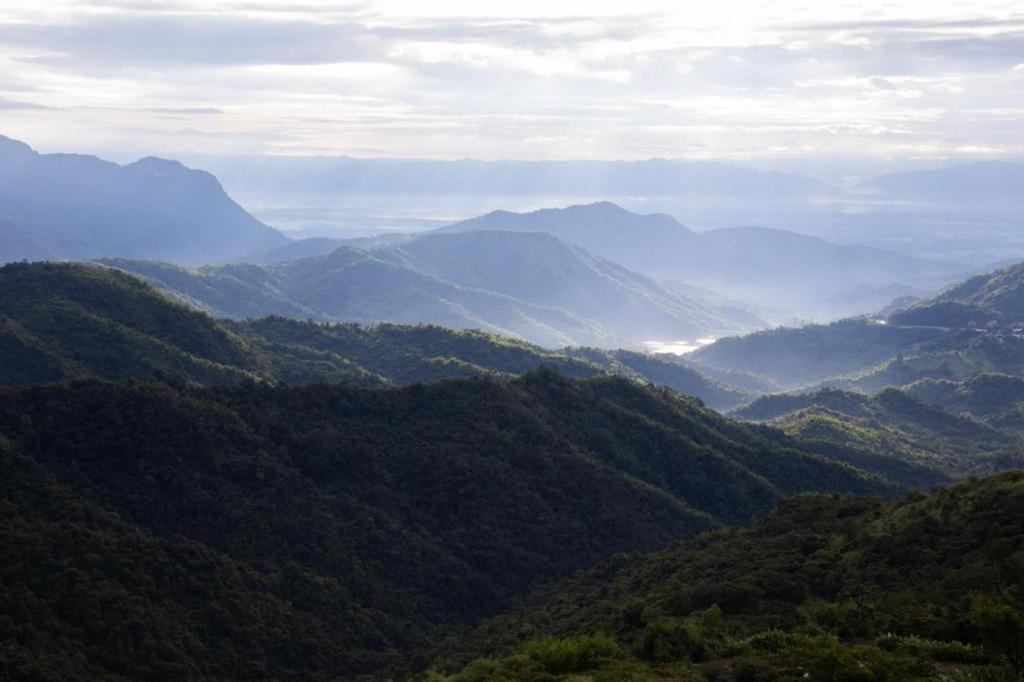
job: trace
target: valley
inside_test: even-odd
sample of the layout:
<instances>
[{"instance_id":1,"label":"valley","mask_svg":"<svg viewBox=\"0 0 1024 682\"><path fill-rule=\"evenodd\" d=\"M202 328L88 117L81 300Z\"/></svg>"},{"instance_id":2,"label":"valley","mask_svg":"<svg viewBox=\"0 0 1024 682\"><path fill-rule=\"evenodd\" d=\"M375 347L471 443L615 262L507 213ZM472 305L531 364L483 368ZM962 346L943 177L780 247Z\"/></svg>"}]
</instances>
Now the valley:
<instances>
[{"instance_id":1,"label":"valley","mask_svg":"<svg viewBox=\"0 0 1024 682\"><path fill-rule=\"evenodd\" d=\"M15 679L407 679L458 682L500 680L1013 680L1024 667L1024 531L1024 262L985 267L823 239L776 228L734 226L694 231L666 213L635 213L607 201L522 212L490 211L462 221L413 220L345 239L321 234L295 240L253 217L208 173L155 157L120 166L91 156L44 154L4 137L0 149L0 411L0 677ZM625 177L734 182L763 195L803 200L831 190L818 182L716 166L655 165L600 167ZM487 165L453 163L450 174L480 173L480 185L515 179ZM540 165L532 182L574 183L565 165ZM930 179L880 179L876 191L895 196ZM437 164L379 166L426 183ZM354 192L385 180L359 179L355 160L345 172ZM267 162L302 176L304 160ZM336 181L334 161L323 161L323 186Z\"/></svg>"}]
</instances>

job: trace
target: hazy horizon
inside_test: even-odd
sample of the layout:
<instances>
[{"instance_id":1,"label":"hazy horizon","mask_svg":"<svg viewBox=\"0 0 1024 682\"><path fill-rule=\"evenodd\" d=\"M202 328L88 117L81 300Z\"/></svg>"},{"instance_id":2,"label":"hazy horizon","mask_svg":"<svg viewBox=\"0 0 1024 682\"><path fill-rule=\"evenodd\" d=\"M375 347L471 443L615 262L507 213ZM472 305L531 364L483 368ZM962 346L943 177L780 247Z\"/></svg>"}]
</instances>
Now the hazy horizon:
<instances>
[{"instance_id":1,"label":"hazy horizon","mask_svg":"<svg viewBox=\"0 0 1024 682\"><path fill-rule=\"evenodd\" d=\"M125 161L145 155L268 154L451 159L713 159L811 175L834 182L876 173L887 164L905 167L974 160L1024 158L1024 139L1017 123L1024 106L1024 54L1020 40L1024 14L1006 3L861 3L856 6L728 1L698 8L647 0L631 3L517 3L513 9L452 0L424 5L396 0L348 3L218 2L60 1L42 6L0 6L0 129L42 151L85 152Z\"/></svg>"}]
</instances>

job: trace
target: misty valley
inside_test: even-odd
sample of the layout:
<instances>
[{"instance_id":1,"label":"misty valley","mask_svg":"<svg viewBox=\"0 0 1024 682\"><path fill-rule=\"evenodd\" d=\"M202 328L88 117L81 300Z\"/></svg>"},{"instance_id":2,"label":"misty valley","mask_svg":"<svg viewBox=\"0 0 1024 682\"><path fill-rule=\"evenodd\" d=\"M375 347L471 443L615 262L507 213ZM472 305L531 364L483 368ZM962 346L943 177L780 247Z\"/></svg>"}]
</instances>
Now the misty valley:
<instances>
[{"instance_id":1,"label":"misty valley","mask_svg":"<svg viewBox=\"0 0 1024 682\"><path fill-rule=\"evenodd\" d=\"M1024 679L1024 12L1000 0L949 2L552 2L189 0L55 0L0 6L0 680L34 681L770 682L1012 682Z\"/></svg>"},{"instance_id":2,"label":"misty valley","mask_svg":"<svg viewBox=\"0 0 1024 682\"><path fill-rule=\"evenodd\" d=\"M416 231L292 238L250 216L210 174L157 158L122 166L91 157L43 154L6 137L0 147L0 352L3 580L0 665L13 678L711 679L1012 679L1021 666L1024 545L1024 263L982 265L925 258L771 228L691 230L664 213L639 214L606 201L520 213L500 211Z\"/></svg>"}]
</instances>

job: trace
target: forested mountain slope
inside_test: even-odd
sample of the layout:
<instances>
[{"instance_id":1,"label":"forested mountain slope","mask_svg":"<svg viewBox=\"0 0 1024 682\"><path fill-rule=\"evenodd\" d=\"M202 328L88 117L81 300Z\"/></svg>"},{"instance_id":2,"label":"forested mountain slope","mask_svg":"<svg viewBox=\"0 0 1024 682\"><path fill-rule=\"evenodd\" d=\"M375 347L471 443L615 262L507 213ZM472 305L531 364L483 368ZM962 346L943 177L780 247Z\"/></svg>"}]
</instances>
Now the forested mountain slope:
<instances>
[{"instance_id":1,"label":"forested mountain slope","mask_svg":"<svg viewBox=\"0 0 1024 682\"><path fill-rule=\"evenodd\" d=\"M344 380L366 385L400 383L485 374L500 376L516 375L547 365L570 377L611 373L665 386L699 397L715 408L726 409L750 400L752 394L714 382L688 366L633 352L590 349L550 351L516 340L477 331L458 331L435 326L323 324L273 317L237 322L216 321L200 312L183 307L148 284L119 270L85 265L40 263L10 264L0 269L0 384L40 382L87 376L115 379L160 376L198 383L233 383L249 378L299 383L317 380Z\"/></svg>"},{"instance_id":2,"label":"forested mountain slope","mask_svg":"<svg viewBox=\"0 0 1024 682\"><path fill-rule=\"evenodd\" d=\"M966 280L932 299L892 313L885 320L853 318L826 325L810 325L800 328L780 328L743 336L722 339L691 354L692 361L721 369L761 374L789 389L800 388L826 382L873 392L889 386L903 386L921 379L964 380L984 373L1024 374L1024 329L1020 326L1024 311L1024 263Z\"/></svg>"},{"instance_id":3,"label":"forested mountain slope","mask_svg":"<svg viewBox=\"0 0 1024 682\"><path fill-rule=\"evenodd\" d=\"M964 381L951 381L943 379L926 379L908 385L905 390L921 400L941 407L951 412L969 414L997 428L1020 434L1024 429L1024 378L1002 374L982 374Z\"/></svg>"},{"instance_id":4,"label":"forested mountain slope","mask_svg":"<svg viewBox=\"0 0 1024 682\"><path fill-rule=\"evenodd\" d=\"M909 308L890 316L893 324L927 324L949 327L984 327L990 324L1015 327L1024 322L1024 263L1016 263L991 273L978 275L950 288L930 301Z\"/></svg>"},{"instance_id":5,"label":"forested mountain slope","mask_svg":"<svg viewBox=\"0 0 1024 682\"><path fill-rule=\"evenodd\" d=\"M1024 473L1012 472L891 503L847 496L797 496L748 528L719 530L646 557L621 556L578 576L537 590L523 607L486 624L438 663L445 668L461 668L473 655L486 657L465 668L456 680L513 679L517 680L613 679L758 680L763 679L890 680L933 679L940 671L957 679L1014 680L1024 667Z\"/></svg>"},{"instance_id":6,"label":"forested mountain slope","mask_svg":"<svg viewBox=\"0 0 1024 682\"><path fill-rule=\"evenodd\" d=\"M943 477L963 477L967 475L984 475L1003 470L1024 467L1024 443L1014 431L988 424L970 414L956 414L925 402L910 393L891 388L874 395L831 389L804 394L764 396L732 413L733 417L769 422L807 442L836 444L874 453L916 467L917 485L925 485L928 477L920 475L919 467L929 468L941 475L930 478L932 484L943 482Z\"/></svg>"},{"instance_id":7,"label":"forested mountain slope","mask_svg":"<svg viewBox=\"0 0 1024 682\"><path fill-rule=\"evenodd\" d=\"M779 328L736 337L723 338L690 354L688 358L697 363L721 369L745 372L765 376L786 388L800 388L836 377L861 371L887 361L917 344L928 343L945 335L941 330L914 328L907 329L873 323L865 319L855 318L824 325L809 325L798 328Z\"/></svg>"},{"instance_id":8,"label":"forested mountain slope","mask_svg":"<svg viewBox=\"0 0 1024 682\"><path fill-rule=\"evenodd\" d=\"M544 370L506 383L471 378L383 391L322 384L293 388L253 384L183 392L161 384L88 382L0 389L0 452L3 542L0 665L12 677L348 677L415 669L433 646L484 616L492 615L534 584L569 574L621 551L648 551L723 522L743 521L766 511L783 496L806 489L882 493L892 489L856 471L819 457L781 433L730 421L686 398L613 377L573 381Z\"/></svg>"}]
</instances>

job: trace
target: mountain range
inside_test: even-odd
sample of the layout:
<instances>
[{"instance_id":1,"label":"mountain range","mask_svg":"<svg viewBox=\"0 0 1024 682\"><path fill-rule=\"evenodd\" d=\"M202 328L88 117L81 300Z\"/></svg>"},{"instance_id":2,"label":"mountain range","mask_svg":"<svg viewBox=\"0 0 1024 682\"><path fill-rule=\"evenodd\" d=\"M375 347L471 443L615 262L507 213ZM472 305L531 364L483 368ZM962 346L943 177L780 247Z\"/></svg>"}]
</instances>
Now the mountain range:
<instances>
[{"instance_id":1,"label":"mountain range","mask_svg":"<svg viewBox=\"0 0 1024 682\"><path fill-rule=\"evenodd\" d=\"M937 296L891 312L887 318L852 318L825 325L807 325L801 328L781 328L721 340L699 349L689 356L690 361L724 370L759 374L787 388L798 389L824 383L873 392L888 386L903 386L924 378L960 380L985 373L1001 372L1018 376L1024 369L1024 333L1019 325L1022 311L1020 291L1024 290L1024 266L1017 264L956 284Z\"/></svg>"},{"instance_id":2,"label":"mountain range","mask_svg":"<svg viewBox=\"0 0 1024 682\"><path fill-rule=\"evenodd\" d=\"M153 262L109 260L103 262L144 277L162 288L216 316L242 318L274 314L328 321L431 323L460 328L476 328L519 337L544 346L591 345L606 347L638 347L644 340L688 338L745 331L765 324L745 310L699 302L665 289L652 280L546 233L479 232L423 235L392 243L339 247L327 254L266 266L242 264L188 268Z\"/></svg>"},{"instance_id":3,"label":"mountain range","mask_svg":"<svg viewBox=\"0 0 1024 682\"><path fill-rule=\"evenodd\" d=\"M651 277L680 280L770 308L778 306L782 300L791 312L801 311L807 317L830 316L879 308L898 294L936 288L966 271L966 266L927 260L865 247L834 244L819 238L776 229L753 227L722 228L704 232L691 231L673 218L663 214L639 215L607 202L556 209L547 209L524 214L498 211L440 229L447 232L466 232L480 230L503 230L551 233Z\"/></svg>"},{"instance_id":4,"label":"mountain range","mask_svg":"<svg viewBox=\"0 0 1024 682\"><path fill-rule=\"evenodd\" d=\"M970 205L979 198L1006 204L1019 203L1023 179L1021 163L996 161L956 163L940 168L897 172L867 177L848 190L799 173L755 170L731 163L660 159L636 161L594 161L454 160L272 156L197 156L195 161L213 169L233 189L248 196L263 195L279 198L316 197L375 194L510 197L523 196L551 197L566 196L667 198L722 199L753 203L808 202L830 199L854 200L861 195L879 195L888 199Z\"/></svg>"},{"instance_id":5,"label":"mountain range","mask_svg":"<svg viewBox=\"0 0 1024 682\"><path fill-rule=\"evenodd\" d=\"M678 680L697 682L1024 680L1024 263L1012 261L1024 173L1016 164L985 163L881 176L842 190L806 177L709 162L509 161L240 157L230 163L228 187L245 187L263 211L281 197L298 198L311 214L349 202L352 215L398 198L428 207L373 236L391 217L373 214L362 239L290 239L241 208L212 174L151 156L125 166L77 154L44 154L0 135L0 680L423 680L427 682ZM794 211L833 241L765 226ZM525 212L483 210L572 203L623 196L640 214L606 201ZM718 211L717 229L693 230L657 207L683 217ZM901 253L855 245L858 221ZM825 324L768 328L793 319L833 320ZM697 348L684 356L642 350Z\"/></svg>"},{"instance_id":6,"label":"mountain range","mask_svg":"<svg viewBox=\"0 0 1024 682\"><path fill-rule=\"evenodd\" d=\"M1024 200L1024 164L996 161L983 161L974 163L958 164L938 169L910 171L887 174L866 180L857 186L858 191L879 195L890 200L913 201L943 206L953 205L970 206L985 205L999 207L1019 206Z\"/></svg>"},{"instance_id":7,"label":"mountain range","mask_svg":"<svg viewBox=\"0 0 1024 682\"><path fill-rule=\"evenodd\" d=\"M552 351L508 338L473 330L454 330L438 326L323 324L275 316L236 322L219 321L174 301L145 282L117 269L77 264L15 263L0 268L0 384L22 384L84 378L121 379L158 376L184 384L215 385L254 381L343 381L366 386L382 386L469 376L510 377L546 366L572 378L609 374L668 387L699 398L716 409L730 409L752 399L754 394L713 380L673 358L660 358L632 351L579 348Z\"/></svg>"},{"instance_id":8,"label":"mountain range","mask_svg":"<svg viewBox=\"0 0 1024 682\"><path fill-rule=\"evenodd\" d=\"M92 156L71 154L39 154L25 144L0 135L0 262L48 259L77 259L113 256L160 259L179 262L200 263L225 260L245 253L287 244L288 238L252 217L226 194L216 179L206 172L186 168L178 162L150 157L122 166Z\"/></svg>"},{"instance_id":9,"label":"mountain range","mask_svg":"<svg viewBox=\"0 0 1024 682\"><path fill-rule=\"evenodd\" d=\"M840 670L848 679L925 677L937 671L1011 670L1019 603L1021 475L1013 472L893 500L907 487L950 486L955 479L1019 466L1024 383L1016 377L983 375L923 380L873 396L843 391L760 398L716 383L686 365L641 353L581 348L552 351L492 334L427 326L328 324L277 317L218 321L119 268L94 264L14 263L0 268L0 495L0 671L11 678L396 678L453 673L455 680L609 678L821 678ZM1012 268L960 293L997 317L983 331L854 320L814 329L799 351L837 342L838 363L873 362L852 344L867 329L897 364L954 352L977 368L1013 357L994 350L1013 347L1012 296L1000 295L1016 277ZM470 268L457 245L498 235L500 248L555 236L474 231L354 248L282 264L299 283L328 276L309 267L338 253L359 252L397 270L440 272L497 288L521 282L486 260ZM237 265L193 269L142 262L197 283L203 274L276 273L275 266ZM721 415L695 399L646 381L706 395L757 425ZM635 282L592 255L580 263L620 282ZM736 339L735 344L792 333L779 330ZM709 366L716 376L745 376L740 369ZM539 271L525 283L558 281Z\"/></svg>"},{"instance_id":10,"label":"mountain range","mask_svg":"<svg viewBox=\"0 0 1024 682\"><path fill-rule=\"evenodd\" d=\"M940 262L853 245L842 245L785 230L741 226L696 233L665 214L639 215L607 202L519 214L500 210L439 229L445 233L489 231L545 232L635 272L664 282L688 300L692 327L649 325L650 331L669 331L682 338L757 328L763 320L827 319L881 308L896 296L924 296L971 270L969 266ZM321 237L295 241L258 221L232 200L212 175L152 156L122 167L89 155L39 154L21 142L2 137L0 149L0 260L59 260L110 257L191 265L247 261L267 265L327 254L343 245L381 254L414 237L403 235L349 242ZM565 310L581 320L508 301L466 301L467 295L424 283L431 292L418 311L412 301L403 308L381 301L383 309L357 311L360 318L431 321L458 326L482 326L546 343L580 342L622 346L626 338L591 311ZM725 165L650 161L609 166L608 183L641 178L652 187L665 182L665 191L705 194L727 185L733 193L748 185L751 195L762 198L827 195L825 186L797 176L754 172ZM384 169L394 167L424 174L431 163L380 162L377 171L350 180L352 188L386 177ZM304 303L277 301L274 310L299 313ZM594 183L601 173L586 164L589 169L573 182ZM484 304L504 309L491 321L478 312ZM449 278L450 268L421 268L431 277ZM503 177L515 164L481 165ZM450 162L456 176L477 162ZM461 277L451 282L466 289L473 278ZM510 292L499 288L487 290L519 298L518 287ZM544 258L562 259L557 247ZM319 316L320 302L305 315ZM713 292L701 301L696 291ZM564 309L563 300L547 307ZM556 170L560 163L538 165ZM433 175L443 185L445 176Z\"/></svg>"},{"instance_id":11,"label":"mountain range","mask_svg":"<svg viewBox=\"0 0 1024 682\"><path fill-rule=\"evenodd\" d=\"M686 295L716 302L729 301L731 306L753 317L829 319L881 308L898 296L925 295L961 277L971 267L961 264L940 262L854 245L842 245L789 231L755 227L723 228L696 233L666 214L636 214L608 201L525 213L498 211L436 229L441 233L501 232L548 233L659 281ZM244 260L266 264L281 263L296 258L323 255L340 246L375 247L396 245L414 237L390 233L376 238L342 239L310 238L248 256Z\"/></svg>"},{"instance_id":12,"label":"mountain range","mask_svg":"<svg viewBox=\"0 0 1024 682\"><path fill-rule=\"evenodd\" d=\"M456 378L483 377L505 380L546 367L572 379L613 375L638 383L667 387L745 420L770 421L814 447L814 452L900 485L930 487L960 476L1006 469L1016 460L1004 454L1020 446L1018 436L1023 430L1024 382L985 375L959 385L928 380L874 397L834 390L806 394L757 396L770 387L735 388L724 383L737 375L709 377L675 358L621 350L574 348L552 351L480 331L458 331L435 326L324 324L275 316L236 322L219 321L171 300L152 286L117 269L73 264L11 264L0 268L0 384L16 385L90 378L110 380L157 379L181 387L338 381L351 385L376 388Z\"/></svg>"}]
</instances>

